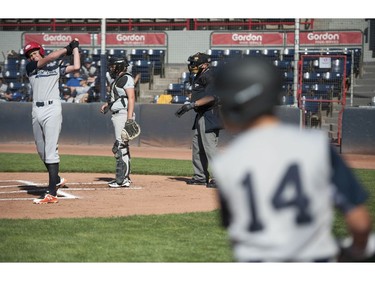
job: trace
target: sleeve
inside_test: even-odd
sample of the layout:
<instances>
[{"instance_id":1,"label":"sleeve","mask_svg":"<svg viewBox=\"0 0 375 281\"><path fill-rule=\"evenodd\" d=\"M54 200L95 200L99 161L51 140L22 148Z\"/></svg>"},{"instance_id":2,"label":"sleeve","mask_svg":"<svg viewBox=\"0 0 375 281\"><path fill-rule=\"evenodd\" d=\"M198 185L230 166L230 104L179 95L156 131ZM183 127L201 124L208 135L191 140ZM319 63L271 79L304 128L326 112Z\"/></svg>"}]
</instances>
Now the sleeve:
<instances>
[{"instance_id":1,"label":"sleeve","mask_svg":"<svg viewBox=\"0 0 375 281\"><path fill-rule=\"evenodd\" d=\"M28 77L34 72L37 70L37 61L30 61L26 66L26 72Z\"/></svg>"},{"instance_id":2,"label":"sleeve","mask_svg":"<svg viewBox=\"0 0 375 281\"><path fill-rule=\"evenodd\" d=\"M330 146L330 152L331 164L333 169L332 180L337 189L335 196L335 201L336 205L339 209L345 213L355 207L359 205L364 204L368 197L368 193L367 192L362 185L355 176L353 172L347 165L334 149L334 148Z\"/></svg>"}]
</instances>

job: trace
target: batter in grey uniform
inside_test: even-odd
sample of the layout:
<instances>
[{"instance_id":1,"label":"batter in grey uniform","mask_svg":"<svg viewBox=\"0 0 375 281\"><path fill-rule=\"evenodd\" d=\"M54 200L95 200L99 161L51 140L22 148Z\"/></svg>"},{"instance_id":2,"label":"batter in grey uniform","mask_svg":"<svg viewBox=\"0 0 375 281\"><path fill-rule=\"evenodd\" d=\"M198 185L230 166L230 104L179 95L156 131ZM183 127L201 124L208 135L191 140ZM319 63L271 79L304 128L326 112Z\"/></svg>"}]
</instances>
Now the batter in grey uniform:
<instances>
[{"instance_id":1,"label":"batter in grey uniform","mask_svg":"<svg viewBox=\"0 0 375 281\"><path fill-rule=\"evenodd\" d=\"M365 205L367 193L341 158L329 144L328 136L321 131L302 130L297 126L283 124L274 113L275 106L280 104L283 80L277 68L267 61L259 58L229 62L218 71L215 84L217 89L216 93L220 99L222 115L228 129L237 136L213 161L213 172L216 178L220 197L223 223L227 227L235 259L241 262L284 262L288 261L305 262L333 261L337 260L339 249L332 233L335 206L341 211L346 221L348 233L354 238L348 253L352 260L363 259L371 227L370 215Z\"/></svg>"},{"instance_id":2,"label":"batter in grey uniform","mask_svg":"<svg viewBox=\"0 0 375 281\"><path fill-rule=\"evenodd\" d=\"M40 204L49 203L57 203L57 189L65 184L65 179L59 177L59 164L60 160L58 150L58 144L62 121L62 111L59 87L59 80L60 76L80 69L80 57L78 48L79 44L77 40L73 40L69 45L64 48L56 50L45 56L45 51L41 45L35 42L31 42L25 45L24 52L29 61L26 66L26 70L32 89L33 98L32 113L32 122L34 138L39 156L44 163L49 173L49 184L47 193L39 199L34 200L34 203ZM62 55L71 55L74 54L74 64L64 67L60 67L58 60Z\"/></svg>"},{"instance_id":3,"label":"batter in grey uniform","mask_svg":"<svg viewBox=\"0 0 375 281\"><path fill-rule=\"evenodd\" d=\"M121 132L125 125L126 120L135 118L134 110L135 104L135 98L134 81L132 75L126 71L129 64L126 58L111 57L108 64L108 71L111 79L106 78L111 82L110 89L110 94L108 102L101 107L101 112L105 113L109 110L112 114L111 120L114 127L115 139L112 150L116 160L116 179L108 183L108 185L113 188L122 187L129 187L131 182L129 175L130 175L130 159L129 143L128 141L124 142L121 137Z\"/></svg>"}]
</instances>

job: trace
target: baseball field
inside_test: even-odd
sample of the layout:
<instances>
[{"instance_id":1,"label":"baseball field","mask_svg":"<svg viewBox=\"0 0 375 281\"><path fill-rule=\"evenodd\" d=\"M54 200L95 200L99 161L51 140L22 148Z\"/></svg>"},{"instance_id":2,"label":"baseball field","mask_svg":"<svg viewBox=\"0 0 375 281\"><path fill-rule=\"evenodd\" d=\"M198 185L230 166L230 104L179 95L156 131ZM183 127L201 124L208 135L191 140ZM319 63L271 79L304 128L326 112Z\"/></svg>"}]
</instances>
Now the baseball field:
<instances>
[{"instance_id":1,"label":"baseball field","mask_svg":"<svg viewBox=\"0 0 375 281\"><path fill-rule=\"evenodd\" d=\"M118 189L108 188L107 182L114 178L114 159L109 147L97 146L76 146L62 145L59 149L61 159L60 174L68 180L67 185L59 191L59 204L33 205L32 200L39 197L48 184L48 175L36 152L34 144L0 144L0 261L11 266L32 264L37 267L40 263L67 264L72 265L76 263L115 265L121 264L120 271L125 270L129 265L149 263L182 265L186 263L223 264L233 266L231 253L225 230L220 225L219 207L217 199L217 190L199 186L189 186L184 182L192 176L191 153L190 149L172 149L148 147L131 147L132 165L132 187ZM375 155L344 155L344 157L371 193L370 208L375 215ZM334 230L339 237L347 234L342 219L338 215ZM139 270L137 265L128 272Z\"/></svg>"}]
</instances>

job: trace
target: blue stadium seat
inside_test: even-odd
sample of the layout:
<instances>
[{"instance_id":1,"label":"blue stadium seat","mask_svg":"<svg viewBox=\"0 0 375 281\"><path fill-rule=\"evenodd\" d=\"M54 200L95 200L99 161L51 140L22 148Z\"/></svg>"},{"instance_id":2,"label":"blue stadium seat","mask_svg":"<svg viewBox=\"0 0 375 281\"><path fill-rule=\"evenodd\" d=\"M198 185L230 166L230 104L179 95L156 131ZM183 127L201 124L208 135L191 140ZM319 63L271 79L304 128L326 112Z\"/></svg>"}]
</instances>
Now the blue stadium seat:
<instances>
[{"instance_id":1,"label":"blue stadium seat","mask_svg":"<svg viewBox=\"0 0 375 281\"><path fill-rule=\"evenodd\" d=\"M225 50L219 49L209 49L208 51L207 49L207 54L211 57L211 61L213 61L217 60L218 61L223 59L224 58L224 54Z\"/></svg>"},{"instance_id":2,"label":"blue stadium seat","mask_svg":"<svg viewBox=\"0 0 375 281\"><path fill-rule=\"evenodd\" d=\"M243 56L261 56L262 54L262 50L258 49L248 49L243 52Z\"/></svg>"},{"instance_id":3,"label":"blue stadium seat","mask_svg":"<svg viewBox=\"0 0 375 281\"><path fill-rule=\"evenodd\" d=\"M166 89L166 93L172 95L184 95L185 88L185 84L183 83L173 83L169 84L168 89Z\"/></svg>"},{"instance_id":4,"label":"blue stadium seat","mask_svg":"<svg viewBox=\"0 0 375 281\"><path fill-rule=\"evenodd\" d=\"M323 79L329 82L341 81L341 80L343 77L343 73L341 72L327 72L323 74Z\"/></svg>"},{"instance_id":5,"label":"blue stadium seat","mask_svg":"<svg viewBox=\"0 0 375 281\"><path fill-rule=\"evenodd\" d=\"M294 79L294 72L292 71L288 71L290 72L284 72L284 78L286 82L292 82Z\"/></svg>"},{"instance_id":6,"label":"blue stadium seat","mask_svg":"<svg viewBox=\"0 0 375 281\"><path fill-rule=\"evenodd\" d=\"M271 59L276 60L280 58L280 50L278 49L265 49L263 50L262 51L262 55L266 57Z\"/></svg>"},{"instance_id":7,"label":"blue stadium seat","mask_svg":"<svg viewBox=\"0 0 375 281\"><path fill-rule=\"evenodd\" d=\"M4 78L7 83L15 82L19 82L19 81L21 78L20 72L17 70L8 70L4 72L3 75Z\"/></svg>"},{"instance_id":8,"label":"blue stadium seat","mask_svg":"<svg viewBox=\"0 0 375 281\"><path fill-rule=\"evenodd\" d=\"M292 70L294 64L293 61L285 60L275 60L274 62L275 66L276 66L282 70L287 72L291 70Z\"/></svg>"},{"instance_id":9,"label":"blue stadium seat","mask_svg":"<svg viewBox=\"0 0 375 281\"><path fill-rule=\"evenodd\" d=\"M287 48L283 50L281 56L282 56L282 60L287 60L291 61L295 59L294 58L295 50L291 48Z\"/></svg>"},{"instance_id":10,"label":"blue stadium seat","mask_svg":"<svg viewBox=\"0 0 375 281\"><path fill-rule=\"evenodd\" d=\"M152 72L152 64L150 61L146 60L138 60L134 62L135 66L136 64L137 70L141 75L141 83L145 83L150 81Z\"/></svg>"},{"instance_id":11,"label":"blue stadium seat","mask_svg":"<svg viewBox=\"0 0 375 281\"><path fill-rule=\"evenodd\" d=\"M130 55L130 60L134 61L143 60L147 60L148 53L148 49L132 49Z\"/></svg>"},{"instance_id":12,"label":"blue stadium seat","mask_svg":"<svg viewBox=\"0 0 375 281\"><path fill-rule=\"evenodd\" d=\"M184 95L177 95L173 96L171 103L176 104L184 104L185 102L189 102L189 97L188 97Z\"/></svg>"},{"instance_id":13,"label":"blue stadium seat","mask_svg":"<svg viewBox=\"0 0 375 281\"><path fill-rule=\"evenodd\" d=\"M234 49L226 49L224 52L223 57L224 55L224 59L228 60L229 59L241 58L242 56L242 50Z\"/></svg>"},{"instance_id":14,"label":"blue stadium seat","mask_svg":"<svg viewBox=\"0 0 375 281\"><path fill-rule=\"evenodd\" d=\"M11 58L7 58L9 59L5 59L3 69L4 73L6 71L18 71L20 67L20 61L19 59Z\"/></svg>"},{"instance_id":15,"label":"blue stadium seat","mask_svg":"<svg viewBox=\"0 0 375 281\"><path fill-rule=\"evenodd\" d=\"M28 87L28 83L16 82L10 82L9 84L9 88L11 92L14 92L18 90L22 87Z\"/></svg>"},{"instance_id":16,"label":"blue stadium seat","mask_svg":"<svg viewBox=\"0 0 375 281\"><path fill-rule=\"evenodd\" d=\"M154 74L156 74L156 75L160 74L160 77L163 78L165 77L164 69L165 59L165 50L159 49L149 49L148 52L148 60L151 61L154 65Z\"/></svg>"},{"instance_id":17,"label":"blue stadium seat","mask_svg":"<svg viewBox=\"0 0 375 281\"><path fill-rule=\"evenodd\" d=\"M317 82L319 81L323 78L323 74L319 72L306 72L304 73L303 74L303 81L306 82Z\"/></svg>"},{"instance_id":18,"label":"blue stadium seat","mask_svg":"<svg viewBox=\"0 0 375 281\"><path fill-rule=\"evenodd\" d=\"M122 58L126 58L127 53L126 50L122 49L109 49L108 52L108 56L112 56Z\"/></svg>"},{"instance_id":19,"label":"blue stadium seat","mask_svg":"<svg viewBox=\"0 0 375 281\"><path fill-rule=\"evenodd\" d=\"M93 50L92 54L92 58L94 62L96 62L100 61L101 51L101 49L97 49L97 48ZM105 53L106 56L108 54L108 50L106 50Z\"/></svg>"}]
</instances>

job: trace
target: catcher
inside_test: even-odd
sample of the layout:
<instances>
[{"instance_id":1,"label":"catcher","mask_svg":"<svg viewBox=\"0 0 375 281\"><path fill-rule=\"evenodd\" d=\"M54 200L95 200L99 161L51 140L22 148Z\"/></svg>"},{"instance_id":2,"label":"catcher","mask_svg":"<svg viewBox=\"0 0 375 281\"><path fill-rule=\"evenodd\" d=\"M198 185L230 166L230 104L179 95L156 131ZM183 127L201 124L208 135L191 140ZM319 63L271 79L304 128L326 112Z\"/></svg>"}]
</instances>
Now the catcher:
<instances>
[{"instance_id":1,"label":"catcher","mask_svg":"<svg viewBox=\"0 0 375 281\"><path fill-rule=\"evenodd\" d=\"M108 70L109 74L112 79L110 87L110 93L108 97L108 101L101 108L101 112L104 113L110 111L112 114L111 120L114 126L115 140L112 151L116 160L116 178L108 184L111 188L125 187L129 187L131 183L130 176L130 160L129 141L140 135L140 128L134 119L135 119L134 109L135 105L135 98L134 81L132 75L126 71L129 64L126 58L111 57L108 64Z\"/></svg>"}]
</instances>

